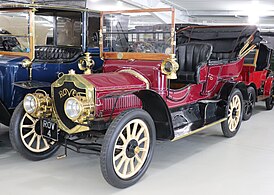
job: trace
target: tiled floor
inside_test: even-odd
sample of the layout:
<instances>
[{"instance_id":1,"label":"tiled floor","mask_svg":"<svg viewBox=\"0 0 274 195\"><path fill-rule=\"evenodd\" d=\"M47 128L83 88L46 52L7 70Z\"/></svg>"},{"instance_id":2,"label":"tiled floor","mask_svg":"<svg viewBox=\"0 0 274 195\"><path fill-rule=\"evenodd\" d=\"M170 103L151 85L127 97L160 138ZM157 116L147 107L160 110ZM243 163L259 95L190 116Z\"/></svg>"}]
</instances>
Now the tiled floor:
<instances>
[{"instance_id":1,"label":"tiled floor","mask_svg":"<svg viewBox=\"0 0 274 195\"><path fill-rule=\"evenodd\" d=\"M256 107L255 113L249 121L242 123L241 129L235 137L230 139L224 138L221 133L220 124L197 134L172 143L168 142L162 142L157 144L154 158L145 176L135 186L122 190L116 189L108 185L104 180L100 171L99 157L90 155L80 154L70 152L68 157L58 161L55 157L63 152L61 148L56 155L49 159L38 162L33 162L26 160L12 150L8 136L8 128L4 127L0 128L0 194L7 195L40 195L53 193L54 194L63 195L77 194L81 195L92 194L131 194L151 194L212 195L274 195L274 111L265 111L264 104L260 103Z\"/></svg>"}]
</instances>

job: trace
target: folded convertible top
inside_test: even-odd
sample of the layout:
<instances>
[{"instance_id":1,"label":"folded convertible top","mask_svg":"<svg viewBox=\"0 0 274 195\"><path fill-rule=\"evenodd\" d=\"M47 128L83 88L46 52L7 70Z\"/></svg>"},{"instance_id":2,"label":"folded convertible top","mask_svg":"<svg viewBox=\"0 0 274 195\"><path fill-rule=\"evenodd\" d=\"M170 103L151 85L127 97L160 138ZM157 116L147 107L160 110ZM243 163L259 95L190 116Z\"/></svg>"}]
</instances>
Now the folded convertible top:
<instances>
[{"instance_id":1,"label":"folded convertible top","mask_svg":"<svg viewBox=\"0 0 274 195\"><path fill-rule=\"evenodd\" d=\"M272 32L265 32L261 33L261 34L263 38L263 44L267 46L269 48L273 50L274 50L274 33Z\"/></svg>"},{"instance_id":2,"label":"folded convertible top","mask_svg":"<svg viewBox=\"0 0 274 195\"><path fill-rule=\"evenodd\" d=\"M184 43L193 42L202 42L209 43L213 45L213 52L217 53L224 52L238 52L249 37L253 35L254 39L253 43L258 43L262 40L260 36L260 33L256 26L244 25L246 26L190 26L178 29L177 32L177 44L179 45Z\"/></svg>"}]
</instances>

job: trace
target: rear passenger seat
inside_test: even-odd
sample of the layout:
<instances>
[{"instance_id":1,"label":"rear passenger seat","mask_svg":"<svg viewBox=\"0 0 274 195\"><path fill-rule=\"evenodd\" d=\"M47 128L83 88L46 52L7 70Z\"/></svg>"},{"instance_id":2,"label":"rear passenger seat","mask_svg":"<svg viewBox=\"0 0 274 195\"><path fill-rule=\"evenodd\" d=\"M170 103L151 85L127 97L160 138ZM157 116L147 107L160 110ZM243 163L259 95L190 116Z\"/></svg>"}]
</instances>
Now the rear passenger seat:
<instances>
[{"instance_id":1,"label":"rear passenger seat","mask_svg":"<svg viewBox=\"0 0 274 195\"><path fill-rule=\"evenodd\" d=\"M232 52L220 53L214 52L216 53L212 53L211 57L210 55L210 60L227 60L236 58L236 52L230 53Z\"/></svg>"}]
</instances>

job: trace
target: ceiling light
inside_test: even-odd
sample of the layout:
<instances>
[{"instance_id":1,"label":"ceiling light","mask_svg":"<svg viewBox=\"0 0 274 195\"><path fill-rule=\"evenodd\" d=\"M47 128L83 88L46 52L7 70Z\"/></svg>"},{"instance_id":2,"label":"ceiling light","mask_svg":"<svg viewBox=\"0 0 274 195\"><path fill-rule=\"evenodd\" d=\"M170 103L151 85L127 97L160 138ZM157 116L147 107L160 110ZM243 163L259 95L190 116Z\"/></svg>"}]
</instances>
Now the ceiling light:
<instances>
[{"instance_id":1,"label":"ceiling light","mask_svg":"<svg viewBox=\"0 0 274 195\"><path fill-rule=\"evenodd\" d=\"M248 15L248 23L254 25L259 23L259 18L261 17L257 14L253 14L255 13Z\"/></svg>"},{"instance_id":2,"label":"ceiling light","mask_svg":"<svg viewBox=\"0 0 274 195\"><path fill-rule=\"evenodd\" d=\"M246 7L249 9L246 10L248 14L247 13L248 17L248 23L251 24L258 24L260 16L261 16L262 10L259 9L262 8L262 7L257 0L253 1L252 2L250 5L250 6Z\"/></svg>"},{"instance_id":3,"label":"ceiling light","mask_svg":"<svg viewBox=\"0 0 274 195\"><path fill-rule=\"evenodd\" d=\"M117 6L119 7L124 5L123 2L119 1L117 1Z\"/></svg>"}]
</instances>

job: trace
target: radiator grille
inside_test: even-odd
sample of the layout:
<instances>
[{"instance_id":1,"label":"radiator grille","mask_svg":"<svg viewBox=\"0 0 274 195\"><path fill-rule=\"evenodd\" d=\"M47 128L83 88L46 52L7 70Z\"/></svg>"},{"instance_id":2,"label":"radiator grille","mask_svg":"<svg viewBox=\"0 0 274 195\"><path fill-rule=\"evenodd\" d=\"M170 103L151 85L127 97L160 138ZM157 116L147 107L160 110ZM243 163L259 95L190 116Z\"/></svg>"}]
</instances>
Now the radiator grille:
<instances>
[{"instance_id":1,"label":"radiator grille","mask_svg":"<svg viewBox=\"0 0 274 195\"><path fill-rule=\"evenodd\" d=\"M140 107L142 105L140 99L134 95L126 95L128 96L119 97L119 98L116 104L115 108L118 109L125 109L129 108ZM108 110L112 110L117 98L116 97L114 98L106 98L102 100L103 108L103 110L108 111Z\"/></svg>"}]
</instances>

